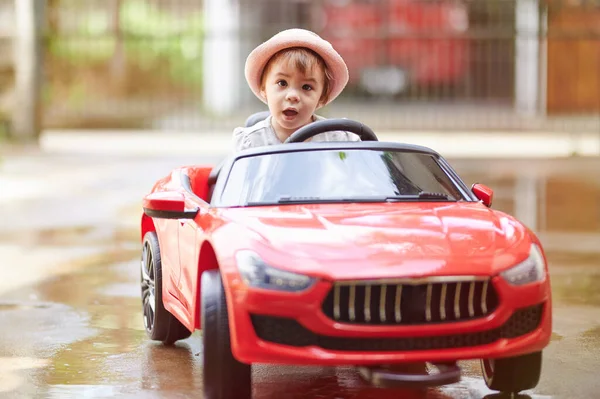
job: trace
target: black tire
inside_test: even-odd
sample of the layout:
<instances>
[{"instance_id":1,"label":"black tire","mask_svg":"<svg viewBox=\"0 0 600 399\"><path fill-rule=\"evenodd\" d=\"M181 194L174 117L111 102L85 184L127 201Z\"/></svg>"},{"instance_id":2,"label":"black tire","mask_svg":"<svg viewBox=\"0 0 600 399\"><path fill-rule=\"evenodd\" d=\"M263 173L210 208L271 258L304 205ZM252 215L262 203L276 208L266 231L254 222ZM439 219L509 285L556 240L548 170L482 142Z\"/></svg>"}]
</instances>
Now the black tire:
<instances>
[{"instance_id":1,"label":"black tire","mask_svg":"<svg viewBox=\"0 0 600 399\"><path fill-rule=\"evenodd\" d=\"M162 274L160 248L157 237L155 232L147 232L144 238L142 249L141 272L141 292L143 313L145 330L149 338L156 341L160 341L167 345L171 345L177 341L189 337L191 333L179 320L164 308L162 294Z\"/></svg>"},{"instance_id":2,"label":"black tire","mask_svg":"<svg viewBox=\"0 0 600 399\"><path fill-rule=\"evenodd\" d=\"M481 359L482 373L486 384L490 389L506 393L517 393L521 391L534 388L538 383L540 378L542 365L542 351L514 357L494 359Z\"/></svg>"},{"instance_id":3,"label":"black tire","mask_svg":"<svg viewBox=\"0 0 600 399\"><path fill-rule=\"evenodd\" d=\"M201 280L201 322L204 348L203 352L204 394L207 399L251 399L251 366L237 361L232 354L226 299L220 273L214 269L203 273Z\"/></svg>"}]
</instances>

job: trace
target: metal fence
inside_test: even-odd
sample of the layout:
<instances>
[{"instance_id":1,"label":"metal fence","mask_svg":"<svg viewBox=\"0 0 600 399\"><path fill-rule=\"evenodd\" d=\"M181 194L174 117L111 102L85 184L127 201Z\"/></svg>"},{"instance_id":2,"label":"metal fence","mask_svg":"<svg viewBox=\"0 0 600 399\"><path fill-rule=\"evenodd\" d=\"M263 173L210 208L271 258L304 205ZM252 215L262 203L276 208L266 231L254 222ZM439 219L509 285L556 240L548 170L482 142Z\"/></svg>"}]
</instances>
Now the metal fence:
<instances>
[{"instance_id":1,"label":"metal fence","mask_svg":"<svg viewBox=\"0 0 600 399\"><path fill-rule=\"evenodd\" d=\"M488 0L238 0L232 14L209 15L208 0L130 0L47 0L44 106L46 127L104 127L203 130L230 129L243 121L248 114L265 107L252 97L243 79L243 61L252 48L281 29L305 26L330 41L347 62L352 77L343 95L321 112L326 116L341 116L360 120L378 129L439 129L458 130L481 129L535 129L549 131L600 131L600 1ZM222 91L232 100L227 112L215 109L211 93ZM229 78L221 68L235 71Z\"/></svg>"}]
</instances>

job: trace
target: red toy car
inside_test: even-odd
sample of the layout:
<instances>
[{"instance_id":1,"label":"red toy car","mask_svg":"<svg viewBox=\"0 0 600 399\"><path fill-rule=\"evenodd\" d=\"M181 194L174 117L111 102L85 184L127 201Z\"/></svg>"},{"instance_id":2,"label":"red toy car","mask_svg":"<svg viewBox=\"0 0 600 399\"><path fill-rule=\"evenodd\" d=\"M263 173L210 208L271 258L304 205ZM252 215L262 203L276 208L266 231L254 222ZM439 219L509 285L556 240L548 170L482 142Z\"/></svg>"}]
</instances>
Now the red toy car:
<instances>
[{"instance_id":1,"label":"red toy car","mask_svg":"<svg viewBox=\"0 0 600 399\"><path fill-rule=\"evenodd\" d=\"M537 236L510 215L490 209L493 191L479 183L469 189L441 155L425 147L380 142L369 128L351 120L335 119L309 124L290 137L288 144L250 149L230 156L220 167L193 166L176 169L158 182L144 200L142 222L143 251L141 277L144 322L149 338L169 344L188 337L195 329L203 329L205 397L236 399L251 397L251 365L257 363L305 365L356 365L367 380L376 385L414 384L431 386L455 382L461 377L456 361L463 359L482 359L484 379L492 390L515 392L536 387L541 371L541 351L549 343L551 332L551 292L545 256ZM362 142L304 143L307 138L332 129L360 134ZM438 367L438 373L406 374L389 365L426 361Z\"/></svg>"},{"instance_id":2,"label":"red toy car","mask_svg":"<svg viewBox=\"0 0 600 399\"><path fill-rule=\"evenodd\" d=\"M458 87L469 74L469 41L464 38L469 26L467 5L461 2L443 2L423 0L326 0L322 10L323 22L320 34L332 44L344 58L350 71L350 82L373 94L396 94L404 92L410 87Z\"/></svg>"}]
</instances>

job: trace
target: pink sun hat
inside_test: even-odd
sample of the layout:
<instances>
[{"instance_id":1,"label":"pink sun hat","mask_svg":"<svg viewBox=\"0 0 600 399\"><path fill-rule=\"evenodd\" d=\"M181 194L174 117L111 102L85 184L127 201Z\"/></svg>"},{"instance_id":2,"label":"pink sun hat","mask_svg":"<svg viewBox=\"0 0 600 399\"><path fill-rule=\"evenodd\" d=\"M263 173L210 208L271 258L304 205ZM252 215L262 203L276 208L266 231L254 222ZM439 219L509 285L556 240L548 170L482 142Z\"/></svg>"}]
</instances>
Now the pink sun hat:
<instances>
[{"instance_id":1,"label":"pink sun hat","mask_svg":"<svg viewBox=\"0 0 600 399\"><path fill-rule=\"evenodd\" d=\"M263 71L269 60L278 52L284 49L296 47L303 47L312 50L322 57L330 72L333 79L330 83L330 92L327 104L334 100L342 91L345 87L349 78L348 67L340 55L329 42L323 39L315 33L308 30L294 28L280 32L254 49L247 58L245 66L245 76L251 90L260 100L266 103L265 99L261 95L261 79Z\"/></svg>"}]
</instances>

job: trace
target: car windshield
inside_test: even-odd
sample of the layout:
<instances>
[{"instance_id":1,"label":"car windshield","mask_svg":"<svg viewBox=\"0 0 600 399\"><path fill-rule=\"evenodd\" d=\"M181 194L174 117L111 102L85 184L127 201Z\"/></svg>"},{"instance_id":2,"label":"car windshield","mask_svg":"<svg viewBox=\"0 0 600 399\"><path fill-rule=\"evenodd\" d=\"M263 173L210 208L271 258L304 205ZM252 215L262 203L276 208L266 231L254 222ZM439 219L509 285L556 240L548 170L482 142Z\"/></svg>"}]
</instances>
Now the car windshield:
<instances>
[{"instance_id":1,"label":"car windshield","mask_svg":"<svg viewBox=\"0 0 600 399\"><path fill-rule=\"evenodd\" d=\"M398 150L356 149L338 150L296 151L259 155L241 158L234 163L220 199L220 206L252 206L295 203L357 202L412 201L455 201L467 199L442 168L435 157L431 154Z\"/></svg>"}]
</instances>

